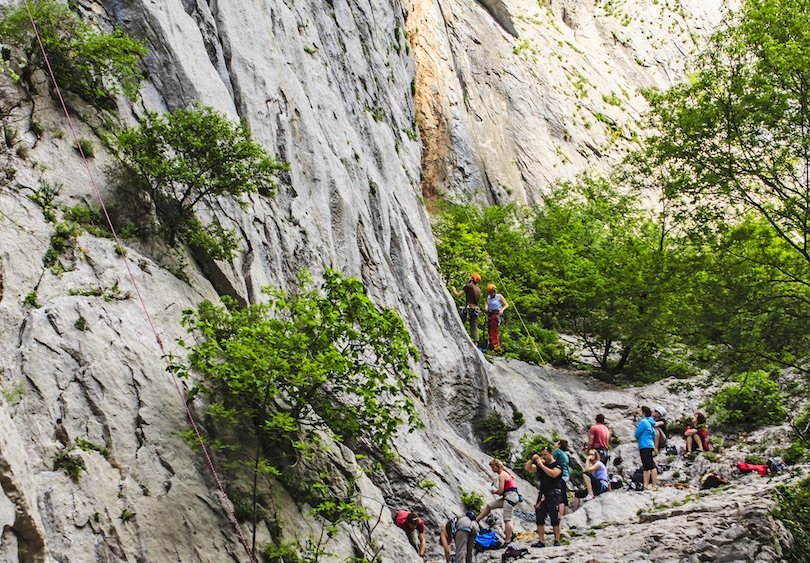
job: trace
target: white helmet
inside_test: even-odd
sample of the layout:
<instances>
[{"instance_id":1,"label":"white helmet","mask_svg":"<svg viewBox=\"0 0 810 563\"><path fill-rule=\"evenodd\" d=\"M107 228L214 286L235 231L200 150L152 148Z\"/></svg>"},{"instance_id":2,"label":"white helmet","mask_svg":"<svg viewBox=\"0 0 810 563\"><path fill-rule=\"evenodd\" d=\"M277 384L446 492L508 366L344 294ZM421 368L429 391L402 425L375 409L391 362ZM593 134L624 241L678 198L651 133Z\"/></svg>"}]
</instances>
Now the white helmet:
<instances>
[{"instance_id":1,"label":"white helmet","mask_svg":"<svg viewBox=\"0 0 810 563\"><path fill-rule=\"evenodd\" d=\"M656 406L653 410L659 414L661 418L666 418L667 413L666 409L662 406Z\"/></svg>"}]
</instances>

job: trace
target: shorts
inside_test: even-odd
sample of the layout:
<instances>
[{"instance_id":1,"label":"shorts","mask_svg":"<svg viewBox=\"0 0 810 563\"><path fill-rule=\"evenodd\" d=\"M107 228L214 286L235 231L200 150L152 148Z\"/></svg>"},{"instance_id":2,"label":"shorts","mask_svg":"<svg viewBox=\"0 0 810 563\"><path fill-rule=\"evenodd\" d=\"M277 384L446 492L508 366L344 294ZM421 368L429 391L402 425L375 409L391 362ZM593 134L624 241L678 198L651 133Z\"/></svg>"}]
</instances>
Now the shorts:
<instances>
[{"instance_id":1,"label":"shorts","mask_svg":"<svg viewBox=\"0 0 810 563\"><path fill-rule=\"evenodd\" d=\"M538 527L544 526L547 517L549 518L552 526L558 526L560 522L559 506L562 502L562 495L561 491L556 493L547 493L544 499L535 510L536 521Z\"/></svg>"},{"instance_id":2,"label":"shorts","mask_svg":"<svg viewBox=\"0 0 810 563\"><path fill-rule=\"evenodd\" d=\"M519 496L517 491L508 491L504 496L489 503L488 505L490 509L503 508L503 518L504 522L512 520L514 505L519 504Z\"/></svg>"},{"instance_id":3,"label":"shorts","mask_svg":"<svg viewBox=\"0 0 810 563\"><path fill-rule=\"evenodd\" d=\"M639 449L643 469L646 471L650 470L657 469L653 454L653 448L641 448Z\"/></svg>"}]
</instances>

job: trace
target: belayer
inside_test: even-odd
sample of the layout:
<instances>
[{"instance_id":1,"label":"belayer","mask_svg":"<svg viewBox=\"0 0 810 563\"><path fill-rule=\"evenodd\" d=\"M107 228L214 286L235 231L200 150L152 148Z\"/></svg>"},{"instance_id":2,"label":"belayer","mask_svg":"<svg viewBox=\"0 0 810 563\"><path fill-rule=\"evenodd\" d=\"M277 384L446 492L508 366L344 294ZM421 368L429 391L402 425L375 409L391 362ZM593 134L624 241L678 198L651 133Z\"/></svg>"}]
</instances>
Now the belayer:
<instances>
[{"instance_id":1,"label":"belayer","mask_svg":"<svg viewBox=\"0 0 810 563\"><path fill-rule=\"evenodd\" d=\"M478 317L480 313L479 303L480 304L481 291L478 285L481 280L481 276L477 273L473 272L464 286L463 291L459 291L454 287L450 287L455 297L460 297L463 293L465 296L465 306L461 311L461 317L463 322L469 321L469 326L470 336L477 347L478 343Z\"/></svg>"}]
</instances>

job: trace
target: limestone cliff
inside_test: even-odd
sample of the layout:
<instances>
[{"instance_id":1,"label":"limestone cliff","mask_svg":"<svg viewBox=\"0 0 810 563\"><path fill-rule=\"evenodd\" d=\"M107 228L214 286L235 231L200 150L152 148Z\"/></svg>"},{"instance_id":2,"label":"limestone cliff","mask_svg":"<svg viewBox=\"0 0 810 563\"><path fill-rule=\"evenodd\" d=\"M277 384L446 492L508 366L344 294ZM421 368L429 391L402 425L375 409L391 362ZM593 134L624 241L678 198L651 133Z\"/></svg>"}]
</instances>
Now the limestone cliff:
<instances>
[{"instance_id":1,"label":"limestone cliff","mask_svg":"<svg viewBox=\"0 0 810 563\"><path fill-rule=\"evenodd\" d=\"M0 512L0 558L9 561L245 561L247 557L227 517L207 465L177 434L187 427L185 406L156 340L154 329L167 352L178 352L181 310L225 293L255 303L264 285L287 287L300 267L318 272L328 265L362 279L374 301L400 310L422 355L414 390L427 428L396 441L401 460L383 477L358 479L363 504L382 519L371 538L385 548L383 560L400 563L416 559L392 524L389 509L415 505L425 514L433 529L457 507L458 488L478 489L488 482L484 457L471 435L469 420L489 403L489 377L498 378L466 336L440 277L424 198L463 196L481 201L536 201L551 178L569 176L632 139L632 122L640 108L637 86L666 83L688 45L682 32L709 29L719 10L682 2L674 16L656 4L607 9L569 1L542 6L528 0L320 0L210 0L78 0L77 10L103 27L119 25L148 44L142 100L133 106L120 99L117 112L106 115L70 99L77 137L93 140L97 151L87 170L73 146L75 140L42 72L35 73L36 96L26 101L16 84L3 75L0 101L20 104L12 116L27 148L12 158L18 175L11 185L0 186ZM105 172L111 161L96 133L107 119L131 124L145 111L186 107L196 100L247 121L256 139L292 166L274 199L255 196L246 210L225 199L203 214L240 234L243 253L231 263L162 256L158 248L131 240L123 253L111 240L84 233L67 257L63 273L42 266L55 226L32 199L45 182L62 185L53 207L96 202L94 184L109 202L117 198ZM302 541L321 532L318 523L279 486L272 495L284 538ZM342 560L362 549L370 537L343 527L328 547ZM84 446L68 453L86 466L77 482L55 466L56 458L81 440ZM333 463L352 471L356 462L351 451L335 447ZM566 389L552 385L522 400L541 401ZM414 485L424 479L439 483L427 496ZM671 21L680 26L670 35L652 29ZM184 262L186 279L165 267ZM269 541L270 531L263 527L259 539ZM495 388L509 381L493 379Z\"/></svg>"}]
</instances>

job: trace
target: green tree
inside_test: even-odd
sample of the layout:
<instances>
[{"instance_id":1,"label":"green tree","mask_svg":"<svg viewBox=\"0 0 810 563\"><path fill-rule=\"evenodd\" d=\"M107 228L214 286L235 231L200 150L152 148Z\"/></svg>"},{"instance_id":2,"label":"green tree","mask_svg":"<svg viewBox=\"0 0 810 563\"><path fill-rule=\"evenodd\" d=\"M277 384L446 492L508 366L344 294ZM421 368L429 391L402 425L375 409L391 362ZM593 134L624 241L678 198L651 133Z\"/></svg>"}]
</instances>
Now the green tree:
<instances>
[{"instance_id":1,"label":"green tree","mask_svg":"<svg viewBox=\"0 0 810 563\"><path fill-rule=\"evenodd\" d=\"M319 433L324 430L355 449L361 446L381 452L384 459L393 458L392 437L404 425L413 430L421 425L414 403L406 393L415 376L410 363L418 356L403 321L393 309L378 309L365 294L362 285L356 278L345 278L335 271L327 270L319 287L314 286L308 274L299 275L299 289L290 293L265 288L268 301L239 310L231 300L225 299L225 308L205 301L195 310L185 311L183 324L199 338L195 344L187 344L189 369L200 375L195 389L209 400L208 414L236 429L251 428L258 442L252 458L255 533L256 480L260 474L282 476L298 459L316 455L320 447ZM363 518L363 513L346 498L332 499L327 485L318 481L307 488L289 479L287 485L316 498L307 498L317 514L333 520Z\"/></svg>"},{"instance_id":2,"label":"green tree","mask_svg":"<svg viewBox=\"0 0 810 563\"><path fill-rule=\"evenodd\" d=\"M137 65L143 55L147 52L143 43L129 36L118 27L107 33L96 30L90 22L81 19L69 6L53 0L23 1L19 5L0 8L0 43L8 46L7 67L13 77L18 78L32 92L30 81L33 71L46 68L45 60L30 21L29 10L38 30L44 51L60 86L79 95L87 101L97 105L119 91L131 100L136 99L142 75Z\"/></svg>"},{"instance_id":3,"label":"green tree","mask_svg":"<svg viewBox=\"0 0 810 563\"><path fill-rule=\"evenodd\" d=\"M649 140L647 153L652 165L667 182L667 189L695 218L728 220L735 210L755 210L785 243L806 262L810 263L810 84L810 24L810 3L806 0L745 0L741 12L730 17L724 29L714 34L695 62L687 81L665 92L653 91L647 94L652 107L651 124L656 132Z\"/></svg>"},{"instance_id":4,"label":"green tree","mask_svg":"<svg viewBox=\"0 0 810 563\"><path fill-rule=\"evenodd\" d=\"M735 383L725 387L716 393L707 403L707 410L713 417L713 425L719 428L731 431L750 431L767 425L783 423L786 415L782 396L778 386L764 371L755 371L738 375Z\"/></svg>"},{"instance_id":5,"label":"green tree","mask_svg":"<svg viewBox=\"0 0 810 563\"><path fill-rule=\"evenodd\" d=\"M246 122L234 123L211 107L197 105L190 109L180 109L164 114L149 112L139 127L120 131L111 142L125 169L153 205L167 240L170 244L178 240L206 251L211 258L230 259L237 248L236 234L216 224L203 226L193 210L200 204L212 205L217 197L232 196L243 208L246 204L243 195L252 193L273 194L278 174L289 169L287 165L272 158L261 145L252 140Z\"/></svg>"}]
</instances>

